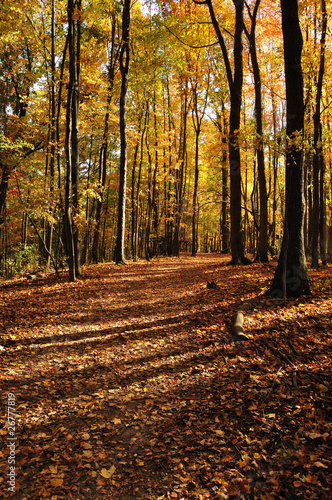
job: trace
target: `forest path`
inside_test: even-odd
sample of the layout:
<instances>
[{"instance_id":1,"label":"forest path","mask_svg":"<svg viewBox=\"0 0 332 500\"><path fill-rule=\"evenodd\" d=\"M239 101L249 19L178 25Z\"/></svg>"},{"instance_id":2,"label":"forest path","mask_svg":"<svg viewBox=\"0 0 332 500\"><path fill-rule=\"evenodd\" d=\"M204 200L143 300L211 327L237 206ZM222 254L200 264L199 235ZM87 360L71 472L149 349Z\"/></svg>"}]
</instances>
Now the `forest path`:
<instances>
[{"instance_id":1,"label":"forest path","mask_svg":"<svg viewBox=\"0 0 332 500\"><path fill-rule=\"evenodd\" d=\"M325 327L330 323L332 306L328 272L320 271L320 298L289 303L288 307L269 311L255 311L247 317L248 342L234 344L229 333L233 314L240 301L257 295L268 286L273 270L261 264L244 267L227 266L230 256L200 255L195 258L183 255L179 258L164 258L118 266L107 264L86 267L82 279L73 284L59 281L53 276L31 282L11 281L2 291L1 317L3 328L0 374L3 409L9 392L14 393L17 406L17 494L12 498L27 499L105 498L117 500L179 498L221 498L259 491L263 494L283 491L282 496L297 490L303 496L303 484L311 495L319 482L323 492L331 492L326 474L331 465L329 453L330 428L326 417L331 408L326 404L331 378L331 337ZM304 451L313 455L306 463L308 480L295 487ZM263 341L265 336L290 357L289 365L268 350ZM206 283L213 280L220 286L219 290L206 289ZM8 462L1 462L2 478L6 477ZM0 486L1 498L8 498L3 480ZM3 413L1 436L6 437L7 432ZM300 325L303 333L300 340L295 338ZM296 350L297 356L289 349L287 341ZM294 440L300 426L303 434Z\"/></svg>"}]
</instances>

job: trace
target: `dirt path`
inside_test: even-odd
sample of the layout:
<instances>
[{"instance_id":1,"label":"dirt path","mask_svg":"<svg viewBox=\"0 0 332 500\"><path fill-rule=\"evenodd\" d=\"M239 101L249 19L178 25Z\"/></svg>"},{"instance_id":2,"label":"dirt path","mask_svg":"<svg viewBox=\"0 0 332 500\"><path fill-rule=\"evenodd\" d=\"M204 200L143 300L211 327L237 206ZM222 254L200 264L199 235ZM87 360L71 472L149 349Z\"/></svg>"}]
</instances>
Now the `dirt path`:
<instances>
[{"instance_id":1,"label":"dirt path","mask_svg":"<svg viewBox=\"0 0 332 500\"><path fill-rule=\"evenodd\" d=\"M250 327L249 339L256 330L257 338L244 344L234 344L229 334L232 316L240 301L260 294L271 277L271 268L257 264L244 269L226 266L229 258L216 255L206 255L193 259L187 256L118 266L107 264L85 268L83 279L74 284L61 283L53 276L30 282L12 282L2 289L1 315L3 328L1 366L2 407L6 409L7 393L14 393L17 407L16 492L13 499L76 499L149 500L178 498L255 498L281 498L294 490L304 446L314 454L307 472L311 474L313 483L303 481L312 496L318 480L323 495L311 498L323 498L330 488L326 474L330 464L328 454L329 424L325 421L324 388L303 432L318 434L303 443L294 434L305 414L311 411L299 387L306 383L307 398L311 396L309 382L318 385L305 374L293 385L294 369L288 374L284 361L270 354L263 343L259 343L261 311L254 313L248 319ZM315 340L315 354L323 368L328 361L322 355L328 341L327 334L322 331ZM277 312L271 311L264 324L264 336L268 327L273 337ZM329 388L319 368L315 375L321 386ZM5 447L1 470L5 479L8 467ZM1 498L9 498L4 479L0 485ZM219 284L220 290L206 289L206 283L213 280ZM315 462L321 464L322 478L312 470ZM7 427L2 414L2 438L6 441ZM309 498L303 495L302 483L298 485L299 498ZM289 326L300 320L289 315Z\"/></svg>"}]
</instances>

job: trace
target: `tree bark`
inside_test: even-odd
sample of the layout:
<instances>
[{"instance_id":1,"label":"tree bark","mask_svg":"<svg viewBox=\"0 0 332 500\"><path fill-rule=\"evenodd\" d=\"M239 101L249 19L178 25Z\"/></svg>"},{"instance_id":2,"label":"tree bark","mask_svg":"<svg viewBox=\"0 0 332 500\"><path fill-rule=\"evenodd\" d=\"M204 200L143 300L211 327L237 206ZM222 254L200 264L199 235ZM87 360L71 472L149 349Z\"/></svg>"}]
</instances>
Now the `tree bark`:
<instances>
[{"instance_id":1,"label":"tree bark","mask_svg":"<svg viewBox=\"0 0 332 500\"><path fill-rule=\"evenodd\" d=\"M137 232L136 219L137 221L136 212L137 212L136 207L138 200L139 199L135 200L135 194L136 172L137 161L140 144L143 140L142 136L139 140L138 138L136 144L134 151L132 170L131 179L131 247L132 259L135 261L137 258ZM138 119L139 123L138 133L141 134L141 124L143 116L144 108ZM136 188L139 189L139 186Z\"/></svg>"},{"instance_id":2,"label":"tree bark","mask_svg":"<svg viewBox=\"0 0 332 500\"><path fill-rule=\"evenodd\" d=\"M117 238L115 248L114 259L116 263L121 263L125 262L125 251L124 247L125 233L126 188L127 176L127 144L126 121L126 100L130 62L130 46L129 42L130 30L130 0L124 0L123 4L122 19L122 38L119 62L120 62L121 82L120 105L120 172L119 187L118 210Z\"/></svg>"},{"instance_id":3,"label":"tree bark","mask_svg":"<svg viewBox=\"0 0 332 500\"><path fill-rule=\"evenodd\" d=\"M108 92L103 135L99 158L99 180L98 178L100 193L100 197L97 201L95 223L95 229L93 237L92 252L92 259L94 263L99 262L101 253L100 248L101 218L104 193L106 184L107 164L107 157L109 134L109 128L110 106L112 101L114 84L115 70L118 56L118 52L115 51L116 16L116 12L114 7L112 14L112 24L111 45L108 68Z\"/></svg>"},{"instance_id":4,"label":"tree bark","mask_svg":"<svg viewBox=\"0 0 332 500\"><path fill-rule=\"evenodd\" d=\"M186 160L187 142L187 122L189 110L188 95L188 78L185 78L183 83L182 90L181 119L179 152L177 161L178 167L175 173L175 195L176 193L175 220L174 235L173 254L178 257L180 253L180 229L182 217L183 205L183 200L184 192L183 194L184 182L184 173Z\"/></svg>"},{"instance_id":5,"label":"tree bark","mask_svg":"<svg viewBox=\"0 0 332 500\"><path fill-rule=\"evenodd\" d=\"M2 172L1 180L0 185L0 224L2 224L4 219L1 215L5 208L8 189L9 180L11 172L12 169L2 163L0 163L0 165Z\"/></svg>"},{"instance_id":6,"label":"tree bark","mask_svg":"<svg viewBox=\"0 0 332 500\"><path fill-rule=\"evenodd\" d=\"M80 275L79 250L79 238L78 229L74 221L75 216L78 212L79 208L78 189L79 152L78 135L79 92L80 54L80 18L81 0L68 0L68 38L69 60L69 80L67 100L65 148L66 154L66 175L65 198L65 210L66 232L68 259L70 281L75 281L76 277Z\"/></svg>"},{"instance_id":7,"label":"tree bark","mask_svg":"<svg viewBox=\"0 0 332 500\"><path fill-rule=\"evenodd\" d=\"M313 191L312 222L311 263L312 267L317 268L319 265L319 254L321 249L321 257L323 262L326 263L326 258L324 246L325 237L324 230L324 197L322 191L322 179L324 176L324 164L322 142L322 135L321 112L320 108L321 102L325 64L325 45L327 25L327 16L325 0L321 0L322 20L322 28L320 44L320 61L316 94L316 106L314 116L314 141L313 146L314 150L313 165Z\"/></svg>"},{"instance_id":8,"label":"tree bark","mask_svg":"<svg viewBox=\"0 0 332 500\"><path fill-rule=\"evenodd\" d=\"M251 263L244 255L241 209L241 163L240 146L238 136L241 120L242 85L243 83L243 62L242 55L243 51L242 38L242 33L244 28L243 17L244 0L233 0L235 11L235 26L233 56L234 62L234 72L232 70L225 41L213 8L212 0L192 0L198 4L206 4L209 10L211 20L215 30L222 53L230 92L229 142L228 146L230 170L230 208L231 228L230 241L232 258L230 264Z\"/></svg>"},{"instance_id":9,"label":"tree bark","mask_svg":"<svg viewBox=\"0 0 332 500\"><path fill-rule=\"evenodd\" d=\"M266 185L263 136L263 122L262 118L263 112L261 86L261 79L257 56L256 43L256 36L255 34L257 15L260 3L260 0L256 0L253 12L252 14L248 6L248 10L251 21L251 26L250 33L245 27L245 32L248 38L254 78L255 96L255 107L256 129L257 136L256 143L256 151L259 189L259 206L260 210L259 231L259 235L257 255L255 260L263 262L268 262L268 199Z\"/></svg>"},{"instance_id":10,"label":"tree bark","mask_svg":"<svg viewBox=\"0 0 332 500\"><path fill-rule=\"evenodd\" d=\"M198 189L199 169L199 139L201 127L201 121L198 116L197 99L197 89L195 86L193 89L193 99L194 103L193 112L193 121L195 132L195 173L194 180L193 203L192 228L192 256L195 257L197 252L197 244L196 223L198 207L197 206Z\"/></svg>"},{"instance_id":11,"label":"tree bark","mask_svg":"<svg viewBox=\"0 0 332 500\"><path fill-rule=\"evenodd\" d=\"M199 113L198 104L198 82L192 83L192 98L193 105L192 112L193 124L195 132L195 172L194 181L193 204L192 227L192 256L195 257L197 252L198 231L198 192L199 170L199 140L201 131L202 121L204 117L207 105L210 83L210 71L209 73L204 101L203 108Z\"/></svg>"},{"instance_id":12,"label":"tree bark","mask_svg":"<svg viewBox=\"0 0 332 500\"><path fill-rule=\"evenodd\" d=\"M145 240L145 256L147 261L150 261L151 256L150 251L150 234L151 226L152 204L152 158L150 150L149 138L150 116L149 103L147 100L146 104L147 112L147 131L145 141L148 159L148 195L146 215Z\"/></svg>"},{"instance_id":13,"label":"tree bark","mask_svg":"<svg viewBox=\"0 0 332 500\"><path fill-rule=\"evenodd\" d=\"M287 297L297 297L303 294L309 294L310 290L307 275L307 270L304 243L304 220L305 210L303 176L303 154L301 145L304 122L303 81L301 62L302 44L302 36L299 23L297 0L281 0L282 22L282 27L284 42L284 52L287 108L287 126L286 130L287 136L286 163L286 193L283 241L278 263L273 282L268 294L274 298L283 296L283 284L285 284Z\"/></svg>"}]
</instances>

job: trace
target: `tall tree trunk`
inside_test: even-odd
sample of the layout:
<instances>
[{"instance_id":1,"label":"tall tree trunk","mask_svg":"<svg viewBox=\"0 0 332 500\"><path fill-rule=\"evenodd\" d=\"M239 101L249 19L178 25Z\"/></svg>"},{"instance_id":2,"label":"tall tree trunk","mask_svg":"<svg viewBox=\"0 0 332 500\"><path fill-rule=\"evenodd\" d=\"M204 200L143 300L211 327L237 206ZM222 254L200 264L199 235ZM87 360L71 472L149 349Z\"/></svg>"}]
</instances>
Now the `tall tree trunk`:
<instances>
[{"instance_id":1,"label":"tall tree trunk","mask_svg":"<svg viewBox=\"0 0 332 500\"><path fill-rule=\"evenodd\" d=\"M153 175L152 194L152 200L153 222L153 227L155 235L155 246L154 253L157 254L158 236L159 223L158 212L158 195L157 174L159 165L159 161L158 146L159 146L158 133L156 103L156 89L154 89L154 99L153 106L154 120L155 152L155 163Z\"/></svg>"},{"instance_id":2,"label":"tall tree trunk","mask_svg":"<svg viewBox=\"0 0 332 500\"><path fill-rule=\"evenodd\" d=\"M320 254L323 266L327 264L327 253L326 255L327 247L326 221L326 207L325 184L325 169L326 171L325 160L322 154L320 160L320 209L319 220L320 242Z\"/></svg>"},{"instance_id":3,"label":"tall tree trunk","mask_svg":"<svg viewBox=\"0 0 332 500\"><path fill-rule=\"evenodd\" d=\"M312 267L317 268L319 265L319 251L322 250L321 257L324 262L326 257L323 243L325 236L323 228L324 224L318 221L325 219L319 215L324 213L324 198L320 193L320 182L319 177L324 175L322 140L321 109L320 111L322 92L324 71L325 67L325 45L327 25L327 16L325 0L321 0L322 20L322 24L320 46L320 62L316 94L316 106L314 116L314 142L313 146L314 150L313 165L313 196L312 219L312 228L311 261Z\"/></svg>"},{"instance_id":4,"label":"tall tree trunk","mask_svg":"<svg viewBox=\"0 0 332 500\"><path fill-rule=\"evenodd\" d=\"M230 183L230 203L231 233L230 237L231 243L232 264L247 263L251 262L244 255L241 210L241 162L240 147L238 135L240 127L243 75L243 64L242 55L243 51L242 38L242 33L244 28L243 19L244 0L233 0L235 11L235 26L233 56L234 62L234 72L232 70L225 41L213 8L212 0L192 0L198 4L206 4L209 10L212 23L214 27L223 56L230 93L229 143Z\"/></svg>"},{"instance_id":5,"label":"tall tree trunk","mask_svg":"<svg viewBox=\"0 0 332 500\"><path fill-rule=\"evenodd\" d=\"M167 100L167 119L168 129L167 131L169 139L168 144L168 157L167 172L165 176L165 203L166 207L165 214L166 215L165 222L165 227L166 253L170 256L174 254L174 188L175 190L174 183L174 155L172 149L172 140L171 142L172 133L175 132L174 120L172 114L170 91L170 87L168 77L167 78L166 84Z\"/></svg>"},{"instance_id":6,"label":"tall tree trunk","mask_svg":"<svg viewBox=\"0 0 332 500\"><path fill-rule=\"evenodd\" d=\"M139 216L140 206L141 184L141 177L144 153L143 149L144 143L144 138L146 133L147 125L147 111L144 106L142 113L142 119L144 113L144 123L143 128L141 133L140 144L140 154L138 171L136 189L136 198L135 195L135 181L136 159L136 153L139 147L139 143L137 146L134 159L132 176L132 254L133 260L137 260L139 245ZM139 130L141 128L139 125Z\"/></svg>"},{"instance_id":7,"label":"tall tree trunk","mask_svg":"<svg viewBox=\"0 0 332 500\"><path fill-rule=\"evenodd\" d=\"M329 195L330 201L330 219L328 224L327 237L327 262L332 262L332 162L331 157L332 159L332 152L330 147L329 149L329 158L330 158L329 162L330 182L330 187L329 185L330 191ZM327 126L330 131L330 125L328 120Z\"/></svg>"},{"instance_id":8,"label":"tall tree trunk","mask_svg":"<svg viewBox=\"0 0 332 500\"><path fill-rule=\"evenodd\" d=\"M253 12L252 14L248 6L247 6L251 22L251 26L250 33L245 27L245 30L249 43L254 79L255 95L255 107L256 129L257 136L256 141L256 151L259 189L259 205L260 211L259 234L258 248L256 258L256 260L263 262L268 262L268 201L266 183L264 155L263 132L262 113L263 115L261 87L261 79L257 56L255 30L258 10L260 4L260 0L256 0Z\"/></svg>"},{"instance_id":9,"label":"tall tree trunk","mask_svg":"<svg viewBox=\"0 0 332 500\"><path fill-rule=\"evenodd\" d=\"M227 253L229 250L229 235L228 220L227 216L228 212L227 205L229 201L228 184L227 154L227 120L226 118L224 102L222 100L222 113L220 116L218 113L218 120L216 121L216 125L220 133L221 138L222 150L222 201L220 219L221 241L222 241L221 248L221 253Z\"/></svg>"},{"instance_id":10,"label":"tall tree trunk","mask_svg":"<svg viewBox=\"0 0 332 500\"><path fill-rule=\"evenodd\" d=\"M79 86L80 56L80 27L81 19L76 15L80 12L81 6L81 0L68 0L68 38L69 60L69 80L67 100L66 125L65 150L66 152L66 175L65 198L65 210L66 232L69 272L69 277L70 281L75 281L76 277L80 275L78 229L74 221L75 216L78 212L78 176L79 160L78 137Z\"/></svg>"},{"instance_id":11,"label":"tall tree trunk","mask_svg":"<svg viewBox=\"0 0 332 500\"><path fill-rule=\"evenodd\" d=\"M147 112L147 131L145 139L145 143L147 152L148 160L148 195L146 215L145 240L145 256L147 261L150 261L151 256L150 251L150 234L151 226L152 204L152 158L150 150L149 137L150 113L148 100L146 104Z\"/></svg>"},{"instance_id":12,"label":"tall tree trunk","mask_svg":"<svg viewBox=\"0 0 332 500\"><path fill-rule=\"evenodd\" d=\"M123 0L122 23L122 38L119 62L120 62L121 80L120 107L120 174L119 187L118 210L117 238L115 248L114 259L116 263L121 263L125 262L125 251L124 247L125 233L126 188L127 176L127 144L126 121L126 100L130 62L130 42L129 38L130 34L130 0Z\"/></svg>"},{"instance_id":13,"label":"tall tree trunk","mask_svg":"<svg viewBox=\"0 0 332 500\"><path fill-rule=\"evenodd\" d=\"M88 251L90 243L91 236L90 232L91 226L91 219L94 212L95 199L93 199L90 209L90 197L88 193L87 195L85 205L85 232L83 240L83 244L81 246L81 253L80 257L81 265L85 265L88 259ZM91 172L93 164L92 155L92 150L94 142L94 137L92 133L90 139L89 155L87 175L87 192L89 193L90 188L90 184Z\"/></svg>"},{"instance_id":14,"label":"tall tree trunk","mask_svg":"<svg viewBox=\"0 0 332 500\"><path fill-rule=\"evenodd\" d=\"M303 179L303 153L299 143L302 139L304 123L303 80L301 63L302 43L302 36L299 23L297 0L281 0L282 22L282 27L284 42L284 51L287 107L287 122L286 177L286 199L283 241L278 263L272 285L268 293L273 297L279 297L283 296L294 297L310 293L309 283L308 283L303 231L305 210Z\"/></svg>"},{"instance_id":15,"label":"tall tree trunk","mask_svg":"<svg viewBox=\"0 0 332 500\"><path fill-rule=\"evenodd\" d=\"M234 41L234 76L231 88L231 105L230 116L229 139L230 184L230 202L231 224L231 242L232 264L248 263L248 259L244 257L243 237L241 211L241 166L240 147L238 133L240 129L241 106L243 77L242 46L243 16L243 2L233 0L236 10L236 17Z\"/></svg>"},{"instance_id":16,"label":"tall tree trunk","mask_svg":"<svg viewBox=\"0 0 332 500\"><path fill-rule=\"evenodd\" d=\"M192 256L195 257L197 252L197 238L196 229L198 205L197 201L198 193L199 166L199 140L201 125L198 115L197 102L197 89L193 90L194 96L193 120L195 132L195 173L194 180L193 203L192 226ZM196 102L194 101L196 97Z\"/></svg>"},{"instance_id":17,"label":"tall tree trunk","mask_svg":"<svg viewBox=\"0 0 332 500\"><path fill-rule=\"evenodd\" d=\"M186 77L184 84L183 94L182 95L183 99L182 103L180 141L178 158L177 162L179 166L176 170L175 190L176 196L175 218L174 239L173 254L179 257L180 249L180 228L182 216L183 202L183 195L184 173L186 157L187 143L187 120L189 111L188 100L188 80Z\"/></svg>"},{"instance_id":18,"label":"tall tree trunk","mask_svg":"<svg viewBox=\"0 0 332 500\"><path fill-rule=\"evenodd\" d=\"M199 113L198 102L198 83L196 82L192 85L193 103L192 112L193 122L195 133L195 173L194 180L193 203L192 228L192 256L195 257L197 252L197 247L198 235L197 231L198 227L198 191L199 169L199 141L201 130L202 121L204 117L206 109L209 92L210 78L210 74L208 74L208 78L206 91L203 109Z\"/></svg>"},{"instance_id":19,"label":"tall tree trunk","mask_svg":"<svg viewBox=\"0 0 332 500\"><path fill-rule=\"evenodd\" d=\"M80 263L79 234L78 227L75 220L79 212L79 149L78 128L79 106L79 88L80 66L80 50L81 28L81 21L79 17L76 22L76 35L75 58L75 79L73 88L72 129L72 177L73 199L73 210L74 220L73 231L75 255L75 271L77 277L81 275ZM81 5L81 0L76 0L76 16L81 16L80 15Z\"/></svg>"},{"instance_id":20,"label":"tall tree trunk","mask_svg":"<svg viewBox=\"0 0 332 500\"><path fill-rule=\"evenodd\" d=\"M112 101L114 84L115 70L118 56L118 52L115 51L116 18L116 11L114 7L111 15L112 21L111 46L108 67L108 89L106 109L104 124L104 128L99 158L99 175L98 184L99 182L100 195L97 201L95 223L95 229L93 237L92 252L92 259L94 263L98 263L101 255L100 248L101 218L104 193L106 184L107 164L107 157L109 134L109 128L110 106Z\"/></svg>"},{"instance_id":21,"label":"tall tree trunk","mask_svg":"<svg viewBox=\"0 0 332 500\"><path fill-rule=\"evenodd\" d=\"M55 0L52 0L51 27L51 99L51 132L50 163L50 194L51 202L53 204L55 172L56 150L57 150L56 143L56 83L55 78L56 78L55 55ZM45 244L48 251L46 265L47 269L50 264L50 253L52 248L53 230L53 223L47 221Z\"/></svg>"},{"instance_id":22,"label":"tall tree trunk","mask_svg":"<svg viewBox=\"0 0 332 500\"><path fill-rule=\"evenodd\" d=\"M2 172L1 180L0 185L0 224L2 224L5 217L1 215L2 211L4 214L5 208L7 195L9 180L11 172L12 169L7 166L1 162L0 161L0 165Z\"/></svg>"},{"instance_id":23,"label":"tall tree trunk","mask_svg":"<svg viewBox=\"0 0 332 500\"><path fill-rule=\"evenodd\" d=\"M137 160L140 143L143 139L137 139L137 140L134 152L132 169L131 182L131 245L132 259L135 260L137 259L137 245L136 222L136 205L135 194L136 172ZM143 112L139 119L139 126L138 133L142 132L141 131L141 123Z\"/></svg>"}]
</instances>

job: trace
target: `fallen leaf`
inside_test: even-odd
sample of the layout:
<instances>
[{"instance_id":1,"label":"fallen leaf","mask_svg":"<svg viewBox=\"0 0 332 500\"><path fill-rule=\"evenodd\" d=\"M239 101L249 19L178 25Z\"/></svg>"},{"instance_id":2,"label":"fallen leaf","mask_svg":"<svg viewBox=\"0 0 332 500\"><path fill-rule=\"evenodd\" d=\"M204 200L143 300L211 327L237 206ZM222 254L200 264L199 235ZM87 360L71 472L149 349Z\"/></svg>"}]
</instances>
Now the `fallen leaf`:
<instances>
[{"instance_id":1,"label":"fallen leaf","mask_svg":"<svg viewBox=\"0 0 332 500\"><path fill-rule=\"evenodd\" d=\"M113 464L109 470L108 470L105 468L102 469L101 474L104 478L108 479L112 477L116 469L116 468Z\"/></svg>"},{"instance_id":2,"label":"fallen leaf","mask_svg":"<svg viewBox=\"0 0 332 500\"><path fill-rule=\"evenodd\" d=\"M58 478L51 480L50 485L51 483L51 486L55 487L62 486L63 482L63 479L61 478Z\"/></svg>"},{"instance_id":3,"label":"fallen leaf","mask_svg":"<svg viewBox=\"0 0 332 500\"><path fill-rule=\"evenodd\" d=\"M317 386L320 392L323 393L327 392L329 389L326 385L322 384L320 384Z\"/></svg>"},{"instance_id":4,"label":"fallen leaf","mask_svg":"<svg viewBox=\"0 0 332 500\"><path fill-rule=\"evenodd\" d=\"M319 461L317 461L313 463L314 466L322 468L326 468L327 470L328 466Z\"/></svg>"}]
</instances>

